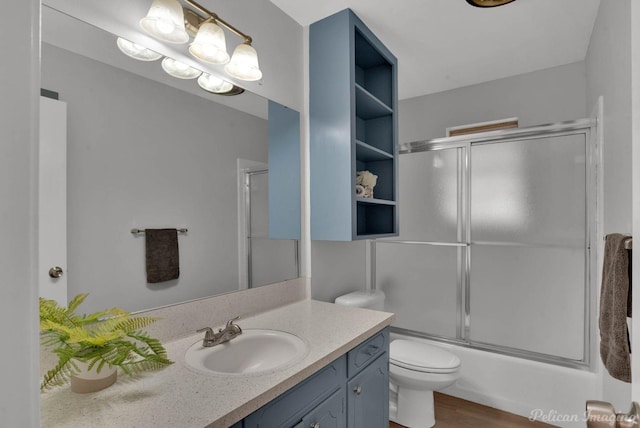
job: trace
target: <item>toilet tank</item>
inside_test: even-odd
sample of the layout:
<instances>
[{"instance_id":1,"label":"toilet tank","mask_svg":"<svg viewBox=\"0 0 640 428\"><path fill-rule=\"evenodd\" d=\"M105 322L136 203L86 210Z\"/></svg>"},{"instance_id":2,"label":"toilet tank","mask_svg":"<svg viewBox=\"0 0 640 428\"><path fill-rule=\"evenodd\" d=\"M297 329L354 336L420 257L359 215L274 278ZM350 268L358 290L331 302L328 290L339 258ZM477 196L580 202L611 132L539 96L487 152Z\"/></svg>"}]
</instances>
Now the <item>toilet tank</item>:
<instances>
[{"instance_id":1,"label":"toilet tank","mask_svg":"<svg viewBox=\"0 0 640 428\"><path fill-rule=\"evenodd\" d=\"M341 305L358 307L382 311L384 308L385 294L379 290L373 290L371 291L358 291L343 295L335 299L335 303Z\"/></svg>"}]
</instances>

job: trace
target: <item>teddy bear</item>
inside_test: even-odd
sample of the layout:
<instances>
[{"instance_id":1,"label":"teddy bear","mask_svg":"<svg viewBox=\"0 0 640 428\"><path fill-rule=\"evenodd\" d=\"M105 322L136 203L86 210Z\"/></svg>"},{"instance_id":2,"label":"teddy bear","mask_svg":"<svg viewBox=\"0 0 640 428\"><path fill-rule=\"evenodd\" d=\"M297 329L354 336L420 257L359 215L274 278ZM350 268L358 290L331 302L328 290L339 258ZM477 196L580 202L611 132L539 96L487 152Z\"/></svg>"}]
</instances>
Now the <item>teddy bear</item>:
<instances>
[{"instance_id":1,"label":"teddy bear","mask_svg":"<svg viewBox=\"0 0 640 428\"><path fill-rule=\"evenodd\" d=\"M373 198L373 190L377 182L378 177L367 170L363 171L357 171L356 176L356 196L366 198Z\"/></svg>"}]
</instances>

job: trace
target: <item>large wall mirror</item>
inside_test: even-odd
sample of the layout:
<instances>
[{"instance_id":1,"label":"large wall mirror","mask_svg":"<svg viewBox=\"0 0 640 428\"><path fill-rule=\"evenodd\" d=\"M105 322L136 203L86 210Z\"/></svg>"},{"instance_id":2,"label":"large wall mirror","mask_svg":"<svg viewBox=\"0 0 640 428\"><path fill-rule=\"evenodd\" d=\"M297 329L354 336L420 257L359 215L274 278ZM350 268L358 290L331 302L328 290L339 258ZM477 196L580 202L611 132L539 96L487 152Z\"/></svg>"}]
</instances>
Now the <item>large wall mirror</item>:
<instances>
[{"instance_id":1,"label":"large wall mirror","mask_svg":"<svg viewBox=\"0 0 640 428\"><path fill-rule=\"evenodd\" d=\"M205 92L192 80L180 80L164 74L159 61L143 62L125 57L116 46L117 35L43 4L42 19L42 87L56 93L67 109L66 214L68 263L65 272L69 297L81 292L91 293L83 309L88 311L117 306L133 312L299 277L296 240L269 240L267 226L269 124L269 101L248 91L236 96L221 96ZM133 228L174 228L188 228L188 233L179 233L180 279L154 284L145 281L145 235L130 233Z\"/></svg>"}]
</instances>

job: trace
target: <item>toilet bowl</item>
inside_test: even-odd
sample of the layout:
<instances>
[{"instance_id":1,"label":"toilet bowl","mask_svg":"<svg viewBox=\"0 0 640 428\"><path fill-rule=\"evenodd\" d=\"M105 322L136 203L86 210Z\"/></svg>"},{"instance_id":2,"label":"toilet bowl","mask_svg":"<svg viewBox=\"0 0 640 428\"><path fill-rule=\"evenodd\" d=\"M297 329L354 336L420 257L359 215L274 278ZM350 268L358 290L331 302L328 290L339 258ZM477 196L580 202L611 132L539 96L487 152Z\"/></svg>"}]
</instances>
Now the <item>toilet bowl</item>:
<instances>
[{"instance_id":1,"label":"toilet bowl","mask_svg":"<svg viewBox=\"0 0 640 428\"><path fill-rule=\"evenodd\" d=\"M390 420L410 428L423 428L435 426L433 392L447 387L453 384L459 378L460 359L452 353L442 348L413 340L398 339L391 342L389 359L390 395ZM386 296L380 291L356 292L341 296L334 300L336 304L381 310Z\"/></svg>"},{"instance_id":2,"label":"toilet bowl","mask_svg":"<svg viewBox=\"0 0 640 428\"><path fill-rule=\"evenodd\" d=\"M431 427L435 425L433 391L440 390L454 384L459 377L460 359L455 355L439 347L411 340L398 339L391 342L389 374L390 378L390 416L391 420L407 427L414 428Z\"/></svg>"}]
</instances>

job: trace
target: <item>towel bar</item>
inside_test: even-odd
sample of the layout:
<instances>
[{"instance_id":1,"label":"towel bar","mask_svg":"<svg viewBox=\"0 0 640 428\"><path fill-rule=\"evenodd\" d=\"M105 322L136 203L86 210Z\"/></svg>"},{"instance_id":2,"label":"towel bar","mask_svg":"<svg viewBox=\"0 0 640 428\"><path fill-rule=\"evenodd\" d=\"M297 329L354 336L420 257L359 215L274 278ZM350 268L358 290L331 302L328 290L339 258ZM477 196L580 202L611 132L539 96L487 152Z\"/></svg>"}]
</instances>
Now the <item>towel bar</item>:
<instances>
[{"instance_id":1,"label":"towel bar","mask_svg":"<svg viewBox=\"0 0 640 428\"><path fill-rule=\"evenodd\" d=\"M624 241L624 245L625 249L630 250L634 249L633 248L633 238L629 238Z\"/></svg>"},{"instance_id":2,"label":"towel bar","mask_svg":"<svg viewBox=\"0 0 640 428\"><path fill-rule=\"evenodd\" d=\"M130 231L132 234L136 234L145 233L145 229L132 228ZM176 231L179 233L187 233L189 229L185 228L176 228Z\"/></svg>"}]
</instances>

